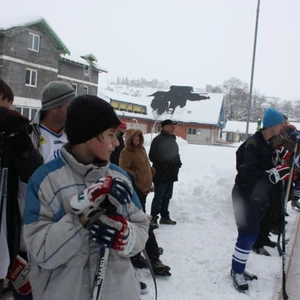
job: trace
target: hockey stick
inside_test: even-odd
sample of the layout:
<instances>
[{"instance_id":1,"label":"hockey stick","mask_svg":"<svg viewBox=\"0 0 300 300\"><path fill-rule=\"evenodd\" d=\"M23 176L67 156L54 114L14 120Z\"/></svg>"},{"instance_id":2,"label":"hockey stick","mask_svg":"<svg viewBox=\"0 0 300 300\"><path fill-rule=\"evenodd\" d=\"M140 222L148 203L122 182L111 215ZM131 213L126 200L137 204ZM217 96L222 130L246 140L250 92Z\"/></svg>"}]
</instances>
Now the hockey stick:
<instances>
[{"instance_id":1,"label":"hockey stick","mask_svg":"<svg viewBox=\"0 0 300 300\"><path fill-rule=\"evenodd\" d=\"M157 285L154 272L152 266L150 262L150 260L145 249L141 252L144 254L146 261L148 267L150 271L154 282L155 292L155 300L157 300Z\"/></svg>"},{"instance_id":2,"label":"hockey stick","mask_svg":"<svg viewBox=\"0 0 300 300\"><path fill-rule=\"evenodd\" d=\"M8 172L8 168L2 168L1 170L1 174L0 197L0 231L1 233L1 228L3 212L4 205L7 200L7 184Z\"/></svg>"},{"instance_id":3,"label":"hockey stick","mask_svg":"<svg viewBox=\"0 0 300 300\"><path fill-rule=\"evenodd\" d=\"M103 283L106 271L107 263L108 261L109 249L108 249L104 247L100 247L96 268L94 279L93 288L93 300L99 300L101 299L101 295L103 291Z\"/></svg>"},{"instance_id":4,"label":"hockey stick","mask_svg":"<svg viewBox=\"0 0 300 300\"><path fill-rule=\"evenodd\" d=\"M290 175L287 186L285 196L282 203L282 254L282 287L283 299L286 300L289 298L286 291L286 266L285 245L285 223L286 205L288 201L289 197L292 180L293 178L294 164L298 148L298 142L297 140L294 150L292 162L292 165L290 169Z\"/></svg>"}]
</instances>

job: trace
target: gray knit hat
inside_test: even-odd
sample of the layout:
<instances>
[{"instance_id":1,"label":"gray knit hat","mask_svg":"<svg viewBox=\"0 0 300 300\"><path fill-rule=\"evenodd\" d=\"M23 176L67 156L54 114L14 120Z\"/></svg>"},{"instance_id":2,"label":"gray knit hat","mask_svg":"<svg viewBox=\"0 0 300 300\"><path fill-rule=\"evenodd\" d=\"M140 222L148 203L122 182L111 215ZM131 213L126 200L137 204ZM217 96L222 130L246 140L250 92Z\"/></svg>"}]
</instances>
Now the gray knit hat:
<instances>
[{"instance_id":1,"label":"gray knit hat","mask_svg":"<svg viewBox=\"0 0 300 300\"><path fill-rule=\"evenodd\" d=\"M42 106L42 111L47 111L53 108L59 107L60 106L64 104L65 102L70 101L76 96L75 91L72 86L62 81L52 81L45 86L42 91L42 100L41 98Z\"/></svg>"}]
</instances>

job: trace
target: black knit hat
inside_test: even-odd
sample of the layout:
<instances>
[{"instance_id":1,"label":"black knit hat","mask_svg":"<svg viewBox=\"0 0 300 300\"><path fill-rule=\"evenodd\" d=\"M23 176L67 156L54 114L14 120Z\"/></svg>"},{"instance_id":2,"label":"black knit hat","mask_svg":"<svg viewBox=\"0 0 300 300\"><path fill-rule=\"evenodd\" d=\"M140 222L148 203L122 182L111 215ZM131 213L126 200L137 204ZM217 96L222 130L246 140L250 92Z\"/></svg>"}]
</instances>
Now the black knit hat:
<instances>
[{"instance_id":1,"label":"black knit hat","mask_svg":"<svg viewBox=\"0 0 300 300\"><path fill-rule=\"evenodd\" d=\"M69 105L67 109L67 114L65 126L65 130L68 140L70 144L78 144L83 143L96 136L100 133L112 127L119 126L121 122L115 112L112 106L108 103L100 98L96 96L90 95L82 95L74 98Z\"/></svg>"}]
</instances>

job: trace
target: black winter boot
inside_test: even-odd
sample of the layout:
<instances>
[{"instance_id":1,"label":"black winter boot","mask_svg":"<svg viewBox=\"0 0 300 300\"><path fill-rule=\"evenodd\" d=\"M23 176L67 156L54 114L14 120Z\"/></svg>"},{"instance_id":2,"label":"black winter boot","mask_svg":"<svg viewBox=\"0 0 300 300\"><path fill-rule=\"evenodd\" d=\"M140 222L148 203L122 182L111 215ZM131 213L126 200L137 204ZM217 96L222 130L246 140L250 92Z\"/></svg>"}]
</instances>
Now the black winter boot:
<instances>
[{"instance_id":1,"label":"black winter boot","mask_svg":"<svg viewBox=\"0 0 300 300\"><path fill-rule=\"evenodd\" d=\"M153 271L155 275L166 276L171 276L171 273L169 272L171 268L168 266L163 264L161 260L157 257L155 257L151 259L151 263Z\"/></svg>"}]
</instances>

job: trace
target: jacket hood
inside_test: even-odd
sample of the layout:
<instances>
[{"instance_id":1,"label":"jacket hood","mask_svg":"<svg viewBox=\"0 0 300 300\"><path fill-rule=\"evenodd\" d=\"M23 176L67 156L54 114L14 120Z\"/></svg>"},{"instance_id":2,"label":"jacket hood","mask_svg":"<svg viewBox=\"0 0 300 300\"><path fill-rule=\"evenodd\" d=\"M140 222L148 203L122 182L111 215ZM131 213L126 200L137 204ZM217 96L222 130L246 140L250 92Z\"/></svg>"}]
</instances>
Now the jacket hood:
<instances>
[{"instance_id":1,"label":"jacket hood","mask_svg":"<svg viewBox=\"0 0 300 300\"><path fill-rule=\"evenodd\" d=\"M130 150L133 150L135 148L132 143L132 140L135 135L138 135L140 139L141 142L139 146L137 147L140 147L144 145L144 139L142 131L139 129L127 129L125 135L125 143L126 147Z\"/></svg>"}]
</instances>

